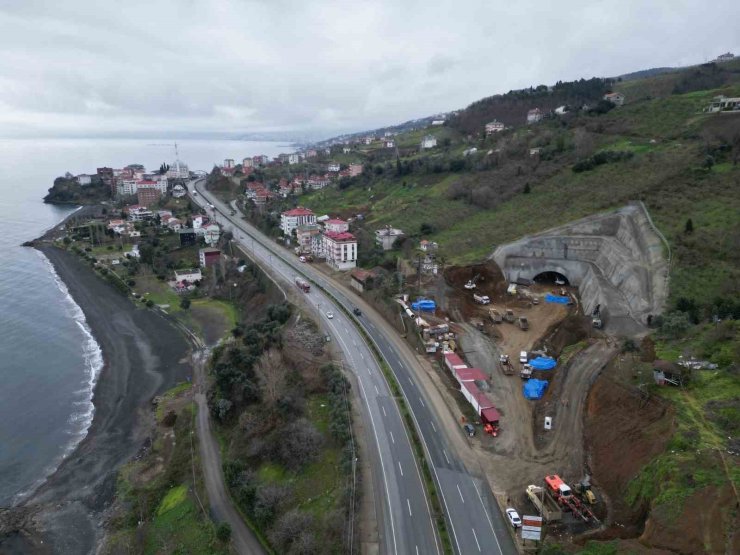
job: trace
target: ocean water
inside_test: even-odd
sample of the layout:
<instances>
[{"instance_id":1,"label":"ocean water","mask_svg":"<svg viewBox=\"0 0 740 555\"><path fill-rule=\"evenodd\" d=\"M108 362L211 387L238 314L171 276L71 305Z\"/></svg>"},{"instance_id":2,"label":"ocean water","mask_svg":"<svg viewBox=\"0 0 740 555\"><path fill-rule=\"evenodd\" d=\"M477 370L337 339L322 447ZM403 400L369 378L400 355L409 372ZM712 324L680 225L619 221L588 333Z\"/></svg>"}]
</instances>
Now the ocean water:
<instances>
[{"instance_id":1,"label":"ocean water","mask_svg":"<svg viewBox=\"0 0 740 555\"><path fill-rule=\"evenodd\" d=\"M103 362L103 355L81 312L46 258L35 250L19 246L25 241L34 239L66 217L75 208L45 205L41 200L55 177L68 171L74 174L95 172L97 166L121 167L131 163L142 163L150 170L174 161L174 148L161 145L172 141L145 139L94 139L0 140L0 507L18 503L41 484L85 436L93 416L92 391ZM215 163L229 157L237 160L258 154L274 155L292 150L288 145L270 142L178 140L179 156L193 170L210 170Z\"/></svg>"}]
</instances>

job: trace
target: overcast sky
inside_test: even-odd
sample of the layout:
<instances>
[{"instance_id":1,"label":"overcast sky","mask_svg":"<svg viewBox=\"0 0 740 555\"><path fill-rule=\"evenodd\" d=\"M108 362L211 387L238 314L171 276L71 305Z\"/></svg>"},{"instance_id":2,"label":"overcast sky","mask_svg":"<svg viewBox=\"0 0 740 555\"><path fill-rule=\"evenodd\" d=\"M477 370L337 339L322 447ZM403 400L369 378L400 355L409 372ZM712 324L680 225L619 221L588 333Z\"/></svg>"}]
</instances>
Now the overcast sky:
<instances>
[{"instance_id":1,"label":"overcast sky","mask_svg":"<svg viewBox=\"0 0 740 555\"><path fill-rule=\"evenodd\" d=\"M310 0L116 0L0 0L0 136L170 135L198 133L233 134L270 131L316 136L377 127L463 107L482 97L532 85L592 76L609 76L652 67L701 63L729 50L740 54L740 0L607 1L561 2L493 0L376 0L369 2Z\"/></svg>"}]
</instances>

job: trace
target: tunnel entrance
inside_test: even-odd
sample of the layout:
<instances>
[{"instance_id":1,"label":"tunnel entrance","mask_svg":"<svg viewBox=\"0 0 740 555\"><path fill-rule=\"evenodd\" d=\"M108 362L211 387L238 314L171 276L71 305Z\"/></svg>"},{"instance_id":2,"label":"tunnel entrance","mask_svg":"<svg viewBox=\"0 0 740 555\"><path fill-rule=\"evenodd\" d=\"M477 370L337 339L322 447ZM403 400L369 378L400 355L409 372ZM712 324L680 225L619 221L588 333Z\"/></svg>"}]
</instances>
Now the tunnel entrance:
<instances>
[{"instance_id":1,"label":"tunnel entrance","mask_svg":"<svg viewBox=\"0 0 740 555\"><path fill-rule=\"evenodd\" d=\"M564 275L559 272L553 271L548 271L537 274L534 278L534 282L539 284L556 285L570 285L568 278Z\"/></svg>"}]
</instances>

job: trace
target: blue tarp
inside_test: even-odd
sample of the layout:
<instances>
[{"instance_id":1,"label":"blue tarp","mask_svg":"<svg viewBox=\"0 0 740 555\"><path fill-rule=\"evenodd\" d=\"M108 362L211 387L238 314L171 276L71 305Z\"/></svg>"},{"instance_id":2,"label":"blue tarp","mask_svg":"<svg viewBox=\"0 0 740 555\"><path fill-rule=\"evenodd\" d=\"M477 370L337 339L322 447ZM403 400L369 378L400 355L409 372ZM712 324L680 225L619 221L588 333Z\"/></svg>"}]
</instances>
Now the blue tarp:
<instances>
[{"instance_id":1,"label":"blue tarp","mask_svg":"<svg viewBox=\"0 0 740 555\"><path fill-rule=\"evenodd\" d=\"M528 364L535 370L550 370L556 367L556 363L555 359L548 357L537 357L537 358L530 360Z\"/></svg>"},{"instance_id":2,"label":"blue tarp","mask_svg":"<svg viewBox=\"0 0 740 555\"><path fill-rule=\"evenodd\" d=\"M544 380L530 379L523 384L523 394L526 399L531 400L537 400L542 398L548 385L548 382Z\"/></svg>"},{"instance_id":3,"label":"blue tarp","mask_svg":"<svg viewBox=\"0 0 740 555\"><path fill-rule=\"evenodd\" d=\"M435 301L428 299L423 299L421 298L411 304L412 310L425 311L432 311L432 312L436 310L436 305Z\"/></svg>"},{"instance_id":4,"label":"blue tarp","mask_svg":"<svg viewBox=\"0 0 740 555\"><path fill-rule=\"evenodd\" d=\"M545 297L545 301L551 303L568 304L570 301L569 297L565 296L565 297L551 294L547 294Z\"/></svg>"}]
</instances>

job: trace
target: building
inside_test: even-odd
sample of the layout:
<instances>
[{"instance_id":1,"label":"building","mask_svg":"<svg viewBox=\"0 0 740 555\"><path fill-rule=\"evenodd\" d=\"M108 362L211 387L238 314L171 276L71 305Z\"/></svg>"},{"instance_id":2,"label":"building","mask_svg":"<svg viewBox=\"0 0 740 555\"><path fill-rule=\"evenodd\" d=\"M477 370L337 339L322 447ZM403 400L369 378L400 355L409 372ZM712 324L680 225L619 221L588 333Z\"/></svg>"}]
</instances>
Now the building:
<instances>
[{"instance_id":1,"label":"building","mask_svg":"<svg viewBox=\"0 0 740 555\"><path fill-rule=\"evenodd\" d=\"M81 174L75 177L77 183L81 186L86 186L90 185L92 180L90 175L86 174Z\"/></svg>"},{"instance_id":2,"label":"building","mask_svg":"<svg viewBox=\"0 0 740 555\"><path fill-rule=\"evenodd\" d=\"M336 270L348 270L356 267L357 253L357 241L353 234L348 232L332 232L328 231L323 234L324 255L327 263Z\"/></svg>"},{"instance_id":3,"label":"building","mask_svg":"<svg viewBox=\"0 0 740 555\"><path fill-rule=\"evenodd\" d=\"M284 235L291 236L293 232L298 226L308 224L316 224L316 215L310 210L302 207L298 207L281 214L281 222L280 227Z\"/></svg>"},{"instance_id":4,"label":"building","mask_svg":"<svg viewBox=\"0 0 740 555\"><path fill-rule=\"evenodd\" d=\"M340 233L349 231L349 225L346 221L339 219L328 219L323 222L325 232Z\"/></svg>"},{"instance_id":5,"label":"building","mask_svg":"<svg viewBox=\"0 0 740 555\"><path fill-rule=\"evenodd\" d=\"M385 147L388 148L395 148L395 141L392 139L387 139L383 142L385 142Z\"/></svg>"},{"instance_id":6,"label":"building","mask_svg":"<svg viewBox=\"0 0 740 555\"><path fill-rule=\"evenodd\" d=\"M538 122L542 120L543 116L542 112L539 108L535 108L528 111L526 120L527 124L533 124Z\"/></svg>"},{"instance_id":7,"label":"building","mask_svg":"<svg viewBox=\"0 0 740 555\"><path fill-rule=\"evenodd\" d=\"M188 179L190 174L189 175L189 170L187 165L179 160L175 160L166 173L166 177L172 179Z\"/></svg>"},{"instance_id":8,"label":"building","mask_svg":"<svg viewBox=\"0 0 740 555\"><path fill-rule=\"evenodd\" d=\"M288 164L293 165L300 163L300 157L297 153L293 153L288 156Z\"/></svg>"},{"instance_id":9,"label":"building","mask_svg":"<svg viewBox=\"0 0 740 555\"><path fill-rule=\"evenodd\" d=\"M421 239L419 246L420 250L424 252L428 252L432 253L438 251L438 243L424 239Z\"/></svg>"},{"instance_id":10,"label":"building","mask_svg":"<svg viewBox=\"0 0 740 555\"><path fill-rule=\"evenodd\" d=\"M201 268L206 268L215 264L219 262L221 255L221 251L216 248L207 247L199 250L199 263Z\"/></svg>"},{"instance_id":11,"label":"building","mask_svg":"<svg viewBox=\"0 0 740 555\"><path fill-rule=\"evenodd\" d=\"M194 229L190 228L182 228L178 231L180 243L180 246L190 246L195 245L196 241L196 234Z\"/></svg>"},{"instance_id":12,"label":"building","mask_svg":"<svg viewBox=\"0 0 740 555\"><path fill-rule=\"evenodd\" d=\"M376 237L376 242L382 246L383 250L391 250L398 239L404 236L404 232L402 230L393 228L390 226L375 231Z\"/></svg>"},{"instance_id":13,"label":"building","mask_svg":"<svg viewBox=\"0 0 740 555\"><path fill-rule=\"evenodd\" d=\"M443 119L436 119L438 120L433 120L431 123L432 126L441 126L445 124L445 120Z\"/></svg>"},{"instance_id":14,"label":"building","mask_svg":"<svg viewBox=\"0 0 740 555\"><path fill-rule=\"evenodd\" d=\"M566 114L569 110L567 105L563 105L558 107L553 111L557 115L562 115Z\"/></svg>"},{"instance_id":15,"label":"building","mask_svg":"<svg viewBox=\"0 0 740 555\"><path fill-rule=\"evenodd\" d=\"M342 152L345 154L349 154L351 152L351 148L346 146L344 148L343 146Z\"/></svg>"},{"instance_id":16,"label":"building","mask_svg":"<svg viewBox=\"0 0 740 555\"><path fill-rule=\"evenodd\" d=\"M350 275L351 280L350 284L356 291L363 292L372 288L377 277L377 273L371 270L370 271L359 268L355 268Z\"/></svg>"},{"instance_id":17,"label":"building","mask_svg":"<svg viewBox=\"0 0 740 555\"><path fill-rule=\"evenodd\" d=\"M116 196L131 196L136 195L137 189L137 181L134 179L118 179L116 182Z\"/></svg>"},{"instance_id":18,"label":"building","mask_svg":"<svg viewBox=\"0 0 740 555\"><path fill-rule=\"evenodd\" d=\"M128 215L128 220L132 222L149 220L153 218L154 216L153 212L144 206L137 205L133 205L126 208Z\"/></svg>"},{"instance_id":19,"label":"building","mask_svg":"<svg viewBox=\"0 0 740 555\"><path fill-rule=\"evenodd\" d=\"M165 226L173 231L178 231L183 228L183 223L180 219L173 217L167 220Z\"/></svg>"},{"instance_id":20,"label":"building","mask_svg":"<svg viewBox=\"0 0 740 555\"><path fill-rule=\"evenodd\" d=\"M246 157L245 157L242 162L242 168L243 172L246 168L251 168L254 166L254 162L252 158Z\"/></svg>"},{"instance_id":21,"label":"building","mask_svg":"<svg viewBox=\"0 0 740 555\"><path fill-rule=\"evenodd\" d=\"M216 245L220 237L220 227L215 223L209 223L201 228L204 239L205 242L210 245Z\"/></svg>"},{"instance_id":22,"label":"building","mask_svg":"<svg viewBox=\"0 0 740 555\"><path fill-rule=\"evenodd\" d=\"M137 191L139 187L155 187L160 193L162 195L166 194L167 190L168 182L166 176L158 176L157 179L141 179L136 182Z\"/></svg>"},{"instance_id":23,"label":"building","mask_svg":"<svg viewBox=\"0 0 740 555\"><path fill-rule=\"evenodd\" d=\"M329 164L328 163L327 170L329 172L339 172L340 170L340 164L338 163L333 162Z\"/></svg>"},{"instance_id":24,"label":"building","mask_svg":"<svg viewBox=\"0 0 740 555\"><path fill-rule=\"evenodd\" d=\"M181 198L187 195L187 191L184 186L180 184L177 184L173 187L172 192L172 196L175 198Z\"/></svg>"},{"instance_id":25,"label":"building","mask_svg":"<svg viewBox=\"0 0 740 555\"><path fill-rule=\"evenodd\" d=\"M621 93L617 92L611 92L613 93L608 93L603 96L603 100L611 102L617 106L622 106L625 100L625 96Z\"/></svg>"},{"instance_id":26,"label":"building","mask_svg":"<svg viewBox=\"0 0 740 555\"><path fill-rule=\"evenodd\" d=\"M160 190L155 185L137 185L137 201L140 206L149 207L156 205L162 197Z\"/></svg>"},{"instance_id":27,"label":"building","mask_svg":"<svg viewBox=\"0 0 740 555\"><path fill-rule=\"evenodd\" d=\"M349 165L349 176L351 177L355 177L361 175L363 172L363 165L359 163L353 163Z\"/></svg>"},{"instance_id":28,"label":"building","mask_svg":"<svg viewBox=\"0 0 740 555\"><path fill-rule=\"evenodd\" d=\"M321 231L319 227L316 223L300 225L296 229L296 235L298 247L300 253L311 253L318 257L323 257L323 251L322 253L323 243L321 237Z\"/></svg>"},{"instance_id":29,"label":"building","mask_svg":"<svg viewBox=\"0 0 740 555\"><path fill-rule=\"evenodd\" d=\"M431 135L426 135L422 140L420 146L421 150L435 148L437 145L437 138Z\"/></svg>"},{"instance_id":30,"label":"building","mask_svg":"<svg viewBox=\"0 0 740 555\"><path fill-rule=\"evenodd\" d=\"M225 158L223 167L229 169L231 169L235 167L235 163L234 159L226 159Z\"/></svg>"},{"instance_id":31,"label":"building","mask_svg":"<svg viewBox=\"0 0 740 555\"><path fill-rule=\"evenodd\" d=\"M200 269L187 269L183 270L175 270L174 273L175 277L175 281L179 284L193 284L202 280L202 274Z\"/></svg>"},{"instance_id":32,"label":"building","mask_svg":"<svg viewBox=\"0 0 740 555\"><path fill-rule=\"evenodd\" d=\"M318 154L316 150L314 149L310 149L305 152L305 157L308 158L312 158L317 156Z\"/></svg>"},{"instance_id":33,"label":"building","mask_svg":"<svg viewBox=\"0 0 740 555\"><path fill-rule=\"evenodd\" d=\"M712 113L730 111L740 111L740 97L726 97L722 95L714 97L710 105L705 111Z\"/></svg>"},{"instance_id":34,"label":"building","mask_svg":"<svg viewBox=\"0 0 740 555\"><path fill-rule=\"evenodd\" d=\"M731 61L735 59L735 55L729 52L728 52L718 56L714 61L719 63Z\"/></svg>"},{"instance_id":35,"label":"building","mask_svg":"<svg viewBox=\"0 0 740 555\"><path fill-rule=\"evenodd\" d=\"M495 133L501 132L505 130L505 125L501 122L494 120L490 122L485 125L485 136L489 136Z\"/></svg>"}]
</instances>

